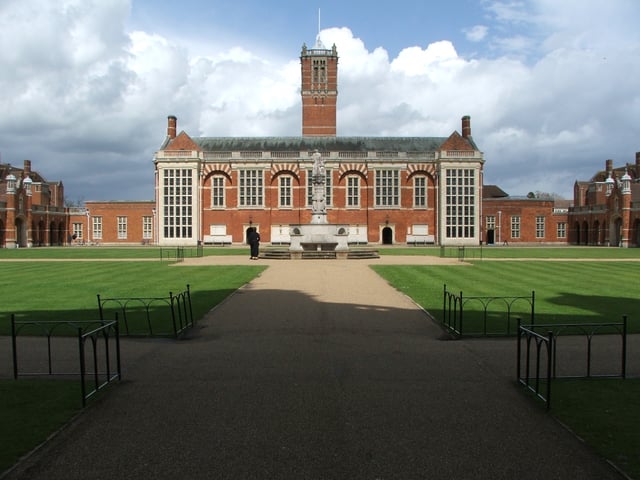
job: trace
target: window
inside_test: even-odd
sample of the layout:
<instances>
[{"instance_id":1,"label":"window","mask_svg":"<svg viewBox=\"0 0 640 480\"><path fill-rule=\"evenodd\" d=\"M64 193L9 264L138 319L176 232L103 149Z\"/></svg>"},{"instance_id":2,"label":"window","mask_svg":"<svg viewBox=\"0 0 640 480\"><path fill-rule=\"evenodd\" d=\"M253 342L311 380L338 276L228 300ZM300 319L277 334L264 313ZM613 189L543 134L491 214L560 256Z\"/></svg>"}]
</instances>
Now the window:
<instances>
[{"instance_id":1,"label":"window","mask_svg":"<svg viewBox=\"0 0 640 480\"><path fill-rule=\"evenodd\" d=\"M97 217L92 217L92 237L94 240L98 240L102 239L103 231L103 220L101 216L95 216Z\"/></svg>"},{"instance_id":2,"label":"window","mask_svg":"<svg viewBox=\"0 0 640 480\"><path fill-rule=\"evenodd\" d=\"M487 231L491 230L495 230L496 226L495 220L495 216L487 216L486 219L486 229Z\"/></svg>"},{"instance_id":3,"label":"window","mask_svg":"<svg viewBox=\"0 0 640 480\"><path fill-rule=\"evenodd\" d=\"M326 64L326 60L322 59L313 59L313 74L312 83L317 85L318 84L323 84L327 82Z\"/></svg>"},{"instance_id":4,"label":"window","mask_svg":"<svg viewBox=\"0 0 640 480\"><path fill-rule=\"evenodd\" d=\"M330 170L326 168L325 187L325 203L327 206L332 205L332 175ZM312 176L312 172L310 169L307 173L307 207L310 207L313 203L313 191Z\"/></svg>"},{"instance_id":5,"label":"window","mask_svg":"<svg viewBox=\"0 0 640 480\"><path fill-rule=\"evenodd\" d=\"M125 216L118 216L117 219L117 238L120 239L126 239L127 237L127 217Z\"/></svg>"},{"instance_id":6,"label":"window","mask_svg":"<svg viewBox=\"0 0 640 480\"><path fill-rule=\"evenodd\" d=\"M163 212L164 238L190 238L192 235L192 198L193 170L189 169L164 169L163 174Z\"/></svg>"},{"instance_id":7,"label":"window","mask_svg":"<svg viewBox=\"0 0 640 480\"><path fill-rule=\"evenodd\" d=\"M359 207L360 203L360 178L357 176L348 176L347 179L347 190L346 207Z\"/></svg>"},{"instance_id":8,"label":"window","mask_svg":"<svg viewBox=\"0 0 640 480\"><path fill-rule=\"evenodd\" d=\"M75 238L75 240L82 240L83 238L83 224L81 223L73 223L73 227L72 229L73 235Z\"/></svg>"},{"instance_id":9,"label":"window","mask_svg":"<svg viewBox=\"0 0 640 480\"><path fill-rule=\"evenodd\" d=\"M520 238L521 217L519 216L512 216L511 219L511 238Z\"/></svg>"},{"instance_id":10,"label":"window","mask_svg":"<svg viewBox=\"0 0 640 480\"><path fill-rule=\"evenodd\" d=\"M566 238L566 223L564 222L558 222L557 227L557 237L560 238Z\"/></svg>"},{"instance_id":11,"label":"window","mask_svg":"<svg viewBox=\"0 0 640 480\"><path fill-rule=\"evenodd\" d=\"M415 176L414 179L414 207L419 208L427 208L426 185L426 176Z\"/></svg>"},{"instance_id":12,"label":"window","mask_svg":"<svg viewBox=\"0 0 640 480\"><path fill-rule=\"evenodd\" d=\"M536 216L536 238L540 239L545 237L545 217L543 216Z\"/></svg>"},{"instance_id":13,"label":"window","mask_svg":"<svg viewBox=\"0 0 640 480\"><path fill-rule=\"evenodd\" d=\"M292 177L287 175L283 175L279 177L279 207L292 207Z\"/></svg>"},{"instance_id":14,"label":"window","mask_svg":"<svg viewBox=\"0 0 640 480\"><path fill-rule=\"evenodd\" d=\"M152 217L150 216L143 216L142 219L142 225L143 239L152 239L153 237L153 224Z\"/></svg>"},{"instance_id":15,"label":"window","mask_svg":"<svg viewBox=\"0 0 640 480\"><path fill-rule=\"evenodd\" d=\"M221 208L225 206L225 189L224 191L225 180L224 176L220 175L216 175L211 178L211 208Z\"/></svg>"},{"instance_id":16,"label":"window","mask_svg":"<svg viewBox=\"0 0 640 480\"><path fill-rule=\"evenodd\" d=\"M263 174L262 170L239 170L239 206L243 207L254 206L263 206Z\"/></svg>"},{"instance_id":17,"label":"window","mask_svg":"<svg viewBox=\"0 0 640 480\"><path fill-rule=\"evenodd\" d=\"M379 207L392 207L399 206L400 202L399 175L399 170L377 170L375 177L375 205Z\"/></svg>"},{"instance_id":18,"label":"window","mask_svg":"<svg viewBox=\"0 0 640 480\"><path fill-rule=\"evenodd\" d=\"M445 211L446 219L446 236L449 238L471 238L475 236L475 170L471 169L446 169L446 190L445 197L446 207Z\"/></svg>"}]
</instances>

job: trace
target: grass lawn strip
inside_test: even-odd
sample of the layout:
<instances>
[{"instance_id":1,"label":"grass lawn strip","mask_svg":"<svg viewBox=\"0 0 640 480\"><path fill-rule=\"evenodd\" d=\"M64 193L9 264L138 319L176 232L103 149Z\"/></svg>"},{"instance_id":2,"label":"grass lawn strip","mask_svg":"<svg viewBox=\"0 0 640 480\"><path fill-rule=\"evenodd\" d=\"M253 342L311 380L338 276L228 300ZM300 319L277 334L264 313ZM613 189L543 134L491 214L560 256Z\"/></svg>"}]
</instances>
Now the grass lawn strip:
<instances>
[{"instance_id":1,"label":"grass lawn strip","mask_svg":"<svg viewBox=\"0 0 640 480\"><path fill-rule=\"evenodd\" d=\"M46 440L54 432L63 426L76 414L81 410L80 387L79 381L64 380L34 379L24 380L0 380L0 424L3 433L0 437L0 473L15 464L21 457L35 448Z\"/></svg>"},{"instance_id":2,"label":"grass lawn strip","mask_svg":"<svg viewBox=\"0 0 640 480\"><path fill-rule=\"evenodd\" d=\"M640 379L628 379L566 380L555 380L552 385L553 399L551 413L589 445L632 478L640 478Z\"/></svg>"}]
</instances>

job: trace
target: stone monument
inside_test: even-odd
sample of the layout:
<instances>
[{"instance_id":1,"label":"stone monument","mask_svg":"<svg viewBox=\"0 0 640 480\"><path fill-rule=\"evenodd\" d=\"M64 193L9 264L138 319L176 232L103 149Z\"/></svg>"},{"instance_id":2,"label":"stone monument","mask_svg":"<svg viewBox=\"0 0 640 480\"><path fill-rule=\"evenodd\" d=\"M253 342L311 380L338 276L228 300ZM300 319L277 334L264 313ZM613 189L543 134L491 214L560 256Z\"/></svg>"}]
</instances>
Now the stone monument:
<instances>
[{"instance_id":1,"label":"stone monument","mask_svg":"<svg viewBox=\"0 0 640 480\"><path fill-rule=\"evenodd\" d=\"M311 173L312 195L312 216L310 224L296 225L290 225L290 252L293 258L302 258L304 252L335 252L336 258L346 258L349 249L348 244L348 225L329 224L327 219L326 202L326 172L324 162L321 153L316 150L312 153L313 165Z\"/></svg>"}]
</instances>

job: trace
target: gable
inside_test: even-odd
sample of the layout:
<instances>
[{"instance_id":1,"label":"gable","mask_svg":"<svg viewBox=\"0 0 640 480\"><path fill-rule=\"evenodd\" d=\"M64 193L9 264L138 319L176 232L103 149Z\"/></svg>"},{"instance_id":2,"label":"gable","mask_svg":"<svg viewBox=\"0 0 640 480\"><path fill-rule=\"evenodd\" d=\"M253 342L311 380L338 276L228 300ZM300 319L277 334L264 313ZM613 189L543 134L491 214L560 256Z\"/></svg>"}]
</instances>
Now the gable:
<instances>
[{"instance_id":1,"label":"gable","mask_svg":"<svg viewBox=\"0 0 640 480\"><path fill-rule=\"evenodd\" d=\"M164 150L180 150L201 151L200 147L183 131L169 142L164 148Z\"/></svg>"},{"instance_id":2,"label":"gable","mask_svg":"<svg viewBox=\"0 0 640 480\"><path fill-rule=\"evenodd\" d=\"M463 137L456 131L440 146L440 151L474 151L475 149L473 145L469 141L469 140Z\"/></svg>"}]
</instances>

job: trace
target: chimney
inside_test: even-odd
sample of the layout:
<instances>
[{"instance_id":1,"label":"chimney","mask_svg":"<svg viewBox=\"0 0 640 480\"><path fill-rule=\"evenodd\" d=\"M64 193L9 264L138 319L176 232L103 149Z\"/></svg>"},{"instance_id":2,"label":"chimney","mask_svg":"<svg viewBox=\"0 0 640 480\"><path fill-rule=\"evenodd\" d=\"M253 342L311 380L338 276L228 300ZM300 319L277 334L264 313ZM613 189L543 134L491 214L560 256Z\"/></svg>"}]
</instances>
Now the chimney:
<instances>
[{"instance_id":1,"label":"chimney","mask_svg":"<svg viewBox=\"0 0 640 480\"><path fill-rule=\"evenodd\" d=\"M471 125L470 116L467 115L462 117L462 137L464 138L471 137Z\"/></svg>"},{"instance_id":2,"label":"chimney","mask_svg":"<svg viewBox=\"0 0 640 480\"><path fill-rule=\"evenodd\" d=\"M635 161L636 167L640 167L640 152L636 152Z\"/></svg>"},{"instance_id":3,"label":"chimney","mask_svg":"<svg viewBox=\"0 0 640 480\"><path fill-rule=\"evenodd\" d=\"M31 161L29 160L24 160L24 166L23 168L25 177L29 177L31 172Z\"/></svg>"},{"instance_id":4,"label":"chimney","mask_svg":"<svg viewBox=\"0 0 640 480\"><path fill-rule=\"evenodd\" d=\"M175 116L171 115L167 117L169 118L168 119L167 135L170 139L174 139L176 137L177 125L177 119Z\"/></svg>"},{"instance_id":5,"label":"chimney","mask_svg":"<svg viewBox=\"0 0 640 480\"><path fill-rule=\"evenodd\" d=\"M613 160L609 159L607 160L606 161L606 170L607 176L611 176L612 175L613 167Z\"/></svg>"}]
</instances>

